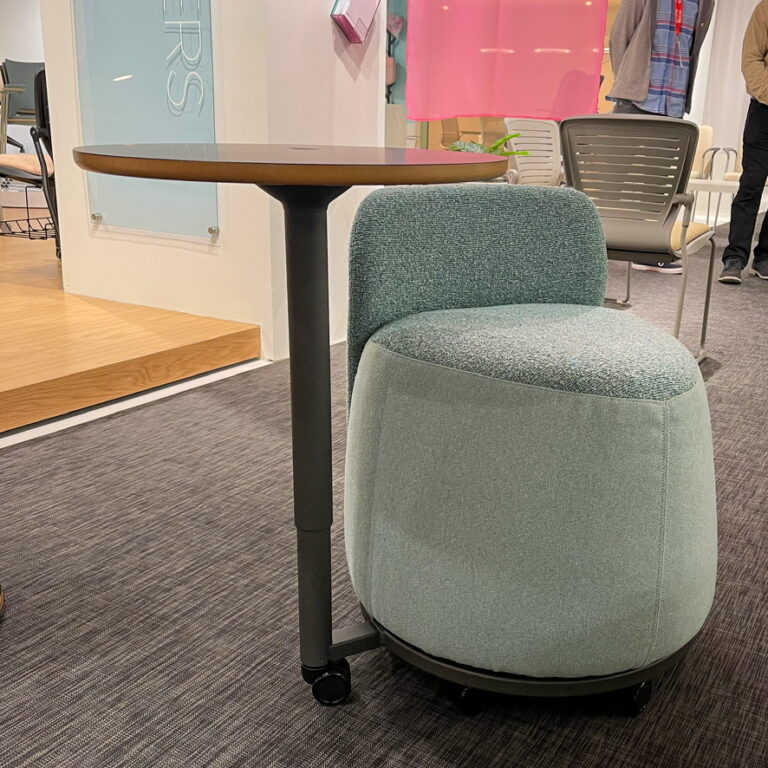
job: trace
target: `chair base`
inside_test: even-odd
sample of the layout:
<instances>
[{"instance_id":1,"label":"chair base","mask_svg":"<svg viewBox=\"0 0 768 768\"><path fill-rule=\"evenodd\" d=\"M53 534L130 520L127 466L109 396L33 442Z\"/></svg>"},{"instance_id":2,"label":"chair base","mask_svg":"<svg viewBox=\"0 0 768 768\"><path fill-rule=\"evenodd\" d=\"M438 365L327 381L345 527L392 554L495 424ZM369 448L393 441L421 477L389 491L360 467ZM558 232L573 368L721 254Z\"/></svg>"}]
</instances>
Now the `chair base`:
<instances>
[{"instance_id":1,"label":"chair base","mask_svg":"<svg viewBox=\"0 0 768 768\"><path fill-rule=\"evenodd\" d=\"M579 678L536 678L512 675L473 668L432 656L400 639L369 616L363 607L363 616L379 631L382 645L407 663L432 675L464 687L501 694L531 697L571 697L591 695L624 689L655 679L681 661L694 642L694 638L673 654L648 666L611 675Z\"/></svg>"}]
</instances>

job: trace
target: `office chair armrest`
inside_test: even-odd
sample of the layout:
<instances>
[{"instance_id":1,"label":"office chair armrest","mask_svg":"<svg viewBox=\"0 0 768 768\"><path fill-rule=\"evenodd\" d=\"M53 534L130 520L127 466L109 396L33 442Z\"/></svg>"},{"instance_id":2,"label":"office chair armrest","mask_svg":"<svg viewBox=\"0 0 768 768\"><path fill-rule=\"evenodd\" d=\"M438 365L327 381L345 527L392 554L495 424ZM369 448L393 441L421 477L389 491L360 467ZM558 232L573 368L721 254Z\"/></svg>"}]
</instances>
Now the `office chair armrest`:
<instances>
[{"instance_id":1,"label":"office chair armrest","mask_svg":"<svg viewBox=\"0 0 768 768\"><path fill-rule=\"evenodd\" d=\"M673 196L673 204L679 205L684 207L684 212L682 224L684 232L690 224L693 216L695 197L693 193L679 193ZM683 236L683 243L685 240Z\"/></svg>"},{"instance_id":2,"label":"office chair armrest","mask_svg":"<svg viewBox=\"0 0 768 768\"><path fill-rule=\"evenodd\" d=\"M673 204L684 206L693 206L695 197L693 193L688 192L684 193L678 193L673 196Z\"/></svg>"},{"instance_id":3,"label":"office chair armrest","mask_svg":"<svg viewBox=\"0 0 768 768\"><path fill-rule=\"evenodd\" d=\"M710 147L702 153L702 178L713 179L714 161L717 155L722 151L725 151L720 147ZM728 156L726 156L726 166L728 162ZM710 154L709 160L706 160Z\"/></svg>"}]
</instances>

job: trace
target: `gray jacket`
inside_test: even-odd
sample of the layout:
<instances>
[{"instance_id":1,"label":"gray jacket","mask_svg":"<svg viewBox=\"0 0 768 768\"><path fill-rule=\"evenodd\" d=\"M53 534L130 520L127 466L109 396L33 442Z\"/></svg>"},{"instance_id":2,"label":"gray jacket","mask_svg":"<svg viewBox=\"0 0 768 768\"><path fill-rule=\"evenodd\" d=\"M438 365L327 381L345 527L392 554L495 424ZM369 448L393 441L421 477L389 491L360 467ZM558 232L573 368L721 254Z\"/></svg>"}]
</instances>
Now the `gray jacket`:
<instances>
[{"instance_id":1,"label":"gray jacket","mask_svg":"<svg viewBox=\"0 0 768 768\"><path fill-rule=\"evenodd\" d=\"M624 99L641 103L647 98L650 80L651 56L656 27L658 0L623 0L611 31L610 42L610 52L615 81L610 97L614 99ZM716 0L699 0L699 11L691 56L690 71L686 108L686 112L690 111L693 88L700 52L712 19Z\"/></svg>"}]
</instances>

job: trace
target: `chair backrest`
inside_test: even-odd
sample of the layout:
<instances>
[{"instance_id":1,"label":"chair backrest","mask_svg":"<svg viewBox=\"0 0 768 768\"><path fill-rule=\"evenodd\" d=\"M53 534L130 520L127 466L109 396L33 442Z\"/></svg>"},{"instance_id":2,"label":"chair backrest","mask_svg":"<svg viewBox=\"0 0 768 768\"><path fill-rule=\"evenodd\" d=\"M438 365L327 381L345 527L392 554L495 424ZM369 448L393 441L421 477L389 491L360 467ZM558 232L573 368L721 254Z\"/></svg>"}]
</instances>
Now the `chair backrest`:
<instances>
[{"instance_id":1,"label":"chair backrest","mask_svg":"<svg viewBox=\"0 0 768 768\"><path fill-rule=\"evenodd\" d=\"M24 115L28 117L34 115L35 107L33 84L36 73L45 66L43 62L23 62L7 59L3 63L1 69L4 84L11 85L24 86L25 92L10 94L8 101L8 120Z\"/></svg>"},{"instance_id":2,"label":"chair backrest","mask_svg":"<svg viewBox=\"0 0 768 768\"><path fill-rule=\"evenodd\" d=\"M598 209L609 250L670 254L671 233L681 205L678 194L686 194L698 138L698 125L675 118L611 114L567 119L561 125L561 131L567 184L585 193Z\"/></svg>"},{"instance_id":3,"label":"chair backrest","mask_svg":"<svg viewBox=\"0 0 768 768\"><path fill-rule=\"evenodd\" d=\"M506 135L504 119L500 117L480 117L481 135L480 143L488 148Z\"/></svg>"},{"instance_id":4,"label":"chair backrest","mask_svg":"<svg viewBox=\"0 0 768 768\"><path fill-rule=\"evenodd\" d=\"M708 178L712 167L713 157L711 153L707 154L713 146L713 127L704 125L699 127L699 136L691 172L691 178Z\"/></svg>"},{"instance_id":5,"label":"chair backrest","mask_svg":"<svg viewBox=\"0 0 768 768\"><path fill-rule=\"evenodd\" d=\"M442 130L440 142L441 146L445 149L449 149L455 142L468 140L477 141L481 141L481 132L474 130L465 130L460 127L458 118L441 119L441 126Z\"/></svg>"},{"instance_id":6,"label":"chair backrest","mask_svg":"<svg viewBox=\"0 0 768 768\"><path fill-rule=\"evenodd\" d=\"M526 303L551 303L601 305L604 296L606 265L605 245L597 213L585 196L573 190L480 183L451 185L391 187L373 191L359 206L350 240L348 357L350 390L362 349L371 335L383 325L409 315L435 310Z\"/></svg>"},{"instance_id":7,"label":"chair backrest","mask_svg":"<svg viewBox=\"0 0 768 768\"><path fill-rule=\"evenodd\" d=\"M35 107L36 123L41 141L47 153L52 156L52 144L46 73L44 67L35 74L33 91Z\"/></svg>"},{"instance_id":8,"label":"chair backrest","mask_svg":"<svg viewBox=\"0 0 768 768\"><path fill-rule=\"evenodd\" d=\"M441 146L446 149L450 148L454 143L460 140L460 134L458 120L457 118L448 118L441 121L442 132L440 142Z\"/></svg>"},{"instance_id":9,"label":"chair backrest","mask_svg":"<svg viewBox=\"0 0 768 768\"><path fill-rule=\"evenodd\" d=\"M527 151L527 156L510 156L513 183L542 186L559 186L562 180L562 158L559 126L555 121L527 119L507 118L505 122L506 133L519 133L520 136L507 142L509 149L515 151Z\"/></svg>"}]
</instances>

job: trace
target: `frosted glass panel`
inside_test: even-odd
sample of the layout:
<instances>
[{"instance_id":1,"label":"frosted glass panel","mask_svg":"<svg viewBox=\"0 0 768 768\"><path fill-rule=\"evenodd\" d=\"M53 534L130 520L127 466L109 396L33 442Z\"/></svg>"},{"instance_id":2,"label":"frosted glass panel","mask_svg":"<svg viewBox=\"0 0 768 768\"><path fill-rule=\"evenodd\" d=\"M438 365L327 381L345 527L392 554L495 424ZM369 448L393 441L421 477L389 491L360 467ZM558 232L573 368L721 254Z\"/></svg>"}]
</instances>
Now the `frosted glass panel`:
<instances>
[{"instance_id":1,"label":"frosted glass panel","mask_svg":"<svg viewBox=\"0 0 768 768\"><path fill-rule=\"evenodd\" d=\"M215 142L211 15L211 0L74 0L80 93L84 144L159 142ZM91 212L101 214L103 225L179 235L208 237L208 228L218 225L217 189L215 184L120 178L88 173Z\"/></svg>"}]
</instances>

